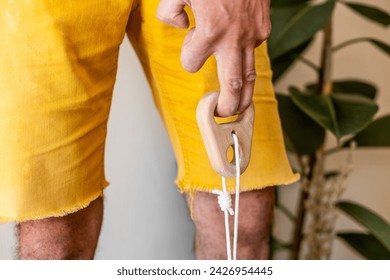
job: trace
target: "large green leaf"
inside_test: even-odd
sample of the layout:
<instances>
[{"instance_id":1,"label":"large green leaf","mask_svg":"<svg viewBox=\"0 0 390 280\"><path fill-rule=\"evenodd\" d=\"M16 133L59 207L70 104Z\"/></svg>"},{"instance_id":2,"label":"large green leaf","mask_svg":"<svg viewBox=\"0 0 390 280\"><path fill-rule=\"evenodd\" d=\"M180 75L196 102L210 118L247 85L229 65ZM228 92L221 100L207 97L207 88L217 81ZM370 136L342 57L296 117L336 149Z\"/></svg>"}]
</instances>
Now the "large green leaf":
<instances>
[{"instance_id":1,"label":"large green leaf","mask_svg":"<svg viewBox=\"0 0 390 280\"><path fill-rule=\"evenodd\" d=\"M270 36L267 41L268 46L270 54L273 51L269 49L270 45L270 41L272 47L272 41L276 34L280 33L283 29L290 19L294 17L294 15L298 14L300 10L305 9L308 5L304 3L300 3L300 4L287 7L277 8L271 10L271 15L270 17L272 25L272 30ZM271 56L270 56L271 60L275 58Z\"/></svg>"},{"instance_id":2,"label":"large green leaf","mask_svg":"<svg viewBox=\"0 0 390 280\"><path fill-rule=\"evenodd\" d=\"M336 206L351 217L356 221L368 229L372 234L374 236L386 247L389 252L390 250L390 224L377 214L370 210L358 204L352 202L344 201L340 201Z\"/></svg>"},{"instance_id":3,"label":"large green leaf","mask_svg":"<svg viewBox=\"0 0 390 280\"><path fill-rule=\"evenodd\" d=\"M285 54L271 61L273 74L273 82L276 82L288 69L303 52L304 52L311 42L311 40L305 42L301 45L291 50Z\"/></svg>"},{"instance_id":4,"label":"large green leaf","mask_svg":"<svg viewBox=\"0 0 390 280\"><path fill-rule=\"evenodd\" d=\"M289 96L278 94L276 95L278 102L278 108L280 113L281 121L288 149L291 151L302 155L314 153L323 144L325 136L325 130L303 112L294 104Z\"/></svg>"},{"instance_id":5,"label":"large green leaf","mask_svg":"<svg viewBox=\"0 0 390 280\"><path fill-rule=\"evenodd\" d=\"M386 116L379 118L374 121L368 126L354 137L346 143L345 142L344 146L349 146L350 141L356 141L358 147L390 147L390 115L386 115Z\"/></svg>"},{"instance_id":6,"label":"large green leaf","mask_svg":"<svg viewBox=\"0 0 390 280\"><path fill-rule=\"evenodd\" d=\"M304 112L320 125L323 127L328 129L334 133L338 138L340 134L336 117L336 113L330 97L331 96L315 95L301 93L297 88L291 87L289 90L291 95L292 101Z\"/></svg>"},{"instance_id":7,"label":"large green leaf","mask_svg":"<svg viewBox=\"0 0 390 280\"><path fill-rule=\"evenodd\" d=\"M368 98L361 96L346 94L339 93L332 95L333 103L336 113L339 131L340 131L340 137L350 134L358 132L367 126L371 121L378 109L378 107L375 102Z\"/></svg>"},{"instance_id":8,"label":"large green leaf","mask_svg":"<svg viewBox=\"0 0 390 280\"><path fill-rule=\"evenodd\" d=\"M375 22L383 25L386 26L390 25L390 14L385 11L381 9L376 7L358 3L350 2L341 2L345 4L350 8L361 15Z\"/></svg>"},{"instance_id":9,"label":"large green leaf","mask_svg":"<svg viewBox=\"0 0 390 280\"><path fill-rule=\"evenodd\" d=\"M342 93L357 93L367 97L371 99L375 99L376 98L377 90L375 86L371 83L365 81L357 80L336 80L333 84L333 90L336 94L341 92Z\"/></svg>"},{"instance_id":10,"label":"large green leaf","mask_svg":"<svg viewBox=\"0 0 390 280\"><path fill-rule=\"evenodd\" d=\"M344 232L336 234L363 256L367 259L372 260L390 260L390 251L385 248L373 235L369 234L358 233L350 232Z\"/></svg>"},{"instance_id":11,"label":"large green leaf","mask_svg":"<svg viewBox=\"0 0 390 280\"><path fill-rule=\"evenodd\" d=\"M330 130L338 139L346 135L358 132L368 125L374 115L378 109L377 105L370 99L362 96L347 94L335 94L327 96L316 94L308 94L302 93L297 89L293 87L289 89L293 102L304 112L320 125L325 128Z\"/></svg>"},{"instance_id":12,"label":"large green leaf","mask_svg":"<svg viewBox=\"0 0 390 280\"><path fill-rule=\"evenodd\" d=\"M287 58L279 59L278 59L271 61L271 65L273 75L272 78L273 83L276 83L290 67L295 62L295 58L289 55L285 57Z\"/></svg>"},{"instance_id":13,"label":"large green leaf","mask_svg":"<svg viewBox=\"0 0 390 280\"><path fill-rule=\"evenodd\" d=\"M271 59L274 59L286 53L290 50L295 48L312 38L327 22L333 11L335 3L335 0L331 0L319 5L297 5L283 8L273 9L271 16L273 27L272 33L268 41Z\"/></svg>"},{"instance_id":14,"label":"large green leaf","mask_svg":"<svg viewBox=\"0 0 390 280\"><path fill-rule=\"evenodd\" d=\"M373 44L388 55L390 55L390 46L383 42L375 39L370 38L366 39Z\"/></svg>"},{"instance_id":15,"label":"large green leaf","mask_svg":"<svg viewBox=\"0 0 390 280\"><path fill-rule=\"evenodd\" d=\"M287 6L298 5L309 1L311 0L272 0L271 3L271 7L274 8L286 7Z\"/></svg>"},{"instance_id":16,"label":"large green leaf","mask_svg":"<svg viewBox=\"0 0 390 280\"><path fill-rule=\"evenodd\" d=\"M333 83L333 90L335 94L340 93L344 93L359 94L367 97L371 99L375 99L376 98L377 90L374 84L365 81L359 80L335 80ZM306 88L312 91L316 91L316 85L311 83L311 84L306 85Z\"/></svg>"}]
</instances>

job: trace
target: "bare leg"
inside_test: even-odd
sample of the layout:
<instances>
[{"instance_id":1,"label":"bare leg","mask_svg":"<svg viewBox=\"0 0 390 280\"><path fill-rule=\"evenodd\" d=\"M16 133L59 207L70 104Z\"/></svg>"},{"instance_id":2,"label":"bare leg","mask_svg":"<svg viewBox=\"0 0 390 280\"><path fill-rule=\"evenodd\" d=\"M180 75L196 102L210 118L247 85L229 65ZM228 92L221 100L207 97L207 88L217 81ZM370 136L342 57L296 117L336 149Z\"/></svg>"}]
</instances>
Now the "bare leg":
<instances>
[{"instance_id":1,"label":"bare leg","mask_svg":"<svg viewBox=\"0 0 390 280\"><path fill-rule=\"evenodd\" d=\"M273 215L274 199L274 189L271 187L260 190L240 193L240 205L238 243L237 256L238 259L265 259L269 258L269 241L270 227ZM218 205L216 195L204 192L196 192L193 203L192 208L196 228L195 253L197 259L226 259L227 255L226 250L226 246L224 216ZM233 239L233 220L231 217L230 224L231 239Z\"/></svg>"},{"instance_id":2,"label":"bare leg","mask_svg":"<svg viewBox=\"0 0 390 280\"><path fill-rule=\"evenodd\" d=\"M100 197L94 201L86 208L65 216L57 218L50 218L39 220L34 220L23 222L18 224L19 258L22 259L93 259L102 223L103 207L103 199Z\"/></svg>"}]
</instances>

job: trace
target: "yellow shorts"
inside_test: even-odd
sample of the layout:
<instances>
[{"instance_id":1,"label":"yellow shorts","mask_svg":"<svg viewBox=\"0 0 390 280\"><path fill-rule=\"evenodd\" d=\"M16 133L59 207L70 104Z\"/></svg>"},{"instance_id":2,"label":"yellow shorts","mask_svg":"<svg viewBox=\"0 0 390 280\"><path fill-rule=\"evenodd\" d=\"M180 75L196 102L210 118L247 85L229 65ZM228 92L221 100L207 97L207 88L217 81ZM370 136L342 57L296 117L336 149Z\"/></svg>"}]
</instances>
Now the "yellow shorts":
<instances>
[{"instance_id":1,"label":"yellow shorts","mask_svg":"<svg viewBox=\"0 0 390 280\"><path fill-rule=\"evenodd\" d=\"M183 70L179 60L182 41L187 31L177 29L161 23L154 17L159 0L71 0L65 1L43 0L17 0L13 1L0 1L0 55L0 222L17 221L64 215L85 207L93 200L102 195L102 190L109 184L104 175L104 151L107 125L112 93L116 75L119 47L126 33L139 57L152 90L156 106L162 117L173 145L178 165L178 176L176 182L181 191L208 191L221 186L221 179L210 166L196 122L195 110L199 100L205 93L219 89L215 62L212 57L198 73L190 74ZM256 50L256 64L258 76L254 97L256 113L251 162L241 179L243 191L290 183L298 179L298 175L292 173L286 157L279 118L271 80L271 72L265 43ZM234 179L228 189L233 191Z\"/></svg>"}]
</instances>

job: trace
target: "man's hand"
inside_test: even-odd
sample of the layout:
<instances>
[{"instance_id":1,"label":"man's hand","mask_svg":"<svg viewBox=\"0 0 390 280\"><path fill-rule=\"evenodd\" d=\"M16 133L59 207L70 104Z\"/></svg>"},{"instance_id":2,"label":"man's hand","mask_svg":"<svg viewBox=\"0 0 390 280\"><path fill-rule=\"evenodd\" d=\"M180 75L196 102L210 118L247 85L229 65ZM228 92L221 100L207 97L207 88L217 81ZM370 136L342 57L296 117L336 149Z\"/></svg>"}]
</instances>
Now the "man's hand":
<instances>
[{"instance_id":1,"label":"man's hand","mask_svg":"<svg viewBox=\"0 0 390 280\"><path fill-rule=\"evenodd\" d=\"M256 75L255 66L254 49L267 39L270 33L271 25L269 16L270 0L161 0L156 16L163 22L179 28L185 29L189 27L188 17L184 9L186 5L192 8L197 26L189 31L184 41L181 56L181 62L185 70L192 72L197 72L212 54L216 57L218 68L218 75L221 87L221 92L216 111L217 116L225 117L240 113L248 107L252 100Z\"/></svg>"}]
</instances>

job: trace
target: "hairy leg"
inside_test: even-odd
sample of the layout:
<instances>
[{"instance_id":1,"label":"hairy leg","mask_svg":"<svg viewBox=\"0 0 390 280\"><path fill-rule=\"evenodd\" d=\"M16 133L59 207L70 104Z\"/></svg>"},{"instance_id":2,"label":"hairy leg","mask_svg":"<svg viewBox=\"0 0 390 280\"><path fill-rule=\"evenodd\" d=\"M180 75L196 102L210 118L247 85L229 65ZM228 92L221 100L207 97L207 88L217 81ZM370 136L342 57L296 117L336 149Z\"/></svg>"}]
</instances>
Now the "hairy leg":
<instances>
[{"instance_id":1,"label":"hairy leg","mask_svg":"<svg viewBox=\"0 0 390 280\"><path fill-rule=\"evenodd\" d=\"M38 220L33 220L17 224L19 246L18 257L21 259L93 259L102 223L103 209L103 198L101 197L90 203L89 206L74 213L61 217L55 217Z\"/></svg>"},{"instance_id":2,"label":"hairy leg","mask_svg":"<svg viewBox=\"0 0 390 280\"><path fill-rule=\"evenodd\" d=\"M274 187L264 188L266 189L240 193L240 200L239 225L238 238L237 259L265 259L269 258L269 244L270 226L272 222L274 203ZM224 215L218 205L216 195L204 192L196 192L192 204L192 211L196 228L195 253L197 259L227 259L225 234ZM231 239L233 239L233 219L231 216L230 221L230 227ZM189 199L187 195L187 203ZM232 198L234 202L234 196Z\"/></svg>"}]
</instances>

